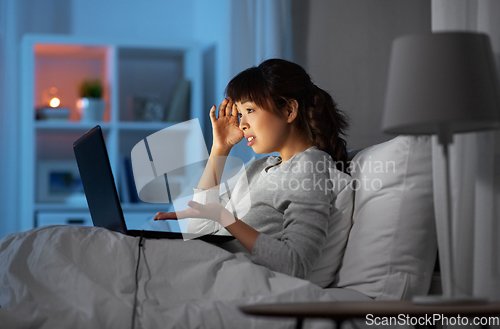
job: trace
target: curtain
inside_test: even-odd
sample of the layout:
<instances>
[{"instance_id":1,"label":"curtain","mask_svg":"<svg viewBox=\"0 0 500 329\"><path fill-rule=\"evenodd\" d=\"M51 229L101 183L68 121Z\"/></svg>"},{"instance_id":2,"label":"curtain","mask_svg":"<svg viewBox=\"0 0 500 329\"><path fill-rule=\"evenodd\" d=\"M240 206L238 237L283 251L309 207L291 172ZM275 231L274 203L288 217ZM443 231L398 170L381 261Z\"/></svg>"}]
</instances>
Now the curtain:
<instances>
[{"instance_id":1,"label":"curtain","mask_svg":"<svg viewBox=\"0 0 500 329\"><path fill-rule=\"evenodd\" d=\"M237 0L231 2L231 57L232 61L231 66L232 76L247 68L258 64L266 59L276 57L290 60L292 56L291 0Z\"/></svg>"},{"instance_id":2,"label":"curtain","mask_svg":"<svg viewBox=\"0 0 500 329\"><path fill-rule=\"evenodd\" d=\"M489 131L476 133L455 134L450 150L452 201L452 226L453 286L449 286L450 278L450 269L446 262L441 261L441 272L446 281L443 286L445 295L452 289L455 295L464 295L489 298L491 300L500 300L500 242L500 131ZM443 31L476 31L486 33L490 36L497 65L497 76L500 63L500 1L492 0L471 1L467 0L432 0L432 28L434 32ZM443 227L444 187L444 161L437 138L433 138L433 159L434 193L440 255L447 250L448 237Z\"/></svg>"}]
</instances>

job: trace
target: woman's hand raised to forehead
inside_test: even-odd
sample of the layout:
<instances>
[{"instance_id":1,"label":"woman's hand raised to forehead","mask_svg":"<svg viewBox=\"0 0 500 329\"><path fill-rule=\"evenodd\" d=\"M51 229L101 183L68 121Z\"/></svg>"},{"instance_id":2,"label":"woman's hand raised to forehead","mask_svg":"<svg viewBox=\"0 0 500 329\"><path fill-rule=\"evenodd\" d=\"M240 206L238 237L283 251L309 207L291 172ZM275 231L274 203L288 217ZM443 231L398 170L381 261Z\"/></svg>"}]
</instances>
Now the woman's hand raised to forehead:
<instances>
[{"instance_id":1,"label":"woman's hand raised to forehead","mask_svg":"<svg viewBox=\"0 0 500 329\"><path fill-rule=\"evenodd\" d=\"M210 116L213 132L213 148L222 150L226 150L231 148L243 139L244 135L243 131L239 127L238 113L235 104L227 98L219 105L218 118L216 116L216 105L213 106L210 111Z\"/></svg>"}]
</instances>

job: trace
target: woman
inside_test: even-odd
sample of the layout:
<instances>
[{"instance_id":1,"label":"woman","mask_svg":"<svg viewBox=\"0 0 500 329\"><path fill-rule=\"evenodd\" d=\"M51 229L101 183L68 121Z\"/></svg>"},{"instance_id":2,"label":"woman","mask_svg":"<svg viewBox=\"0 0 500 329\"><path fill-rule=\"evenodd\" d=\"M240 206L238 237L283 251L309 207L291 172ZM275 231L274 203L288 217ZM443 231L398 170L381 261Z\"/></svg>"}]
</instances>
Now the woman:
<instances>
[{"instance_id":1,"label":"woman","mask_svg":"<svg viewBox=\"0 0 500 329\"><path fill-rule=\"evenodd\" d=\"M213 129L213 144L208 165L201 179L194 200L219 200L218 179L221 175L225 160L233 146L245 138L249 147L259 154L278 152L280 157L272 156L255 161L246 171L250 204L248 211L239 219L235 210L247 195L232 194L232 199L221 197L222 202L209 202L204 204L194 201L187 203L191 208L175 213L158 212L154 220L190 218L190 232L211 226L214 231L226 229L247 249L253 262L283 273L302 278L307 278L320 258L328 239L336 239L328 235L332 230L332 220L338 210L334 205L338 191L347 185L337 180L341 179L348 180L348 176L337 170L343 168L346 161L346 141L342 138L347 128L347 120L330 95L313 84L308 74L299 65L280 59L270 59L239 74L230 81L226 89L226 97L219 107L217 118L215 105L209 110Z\"/></svg>"}]
</instances>

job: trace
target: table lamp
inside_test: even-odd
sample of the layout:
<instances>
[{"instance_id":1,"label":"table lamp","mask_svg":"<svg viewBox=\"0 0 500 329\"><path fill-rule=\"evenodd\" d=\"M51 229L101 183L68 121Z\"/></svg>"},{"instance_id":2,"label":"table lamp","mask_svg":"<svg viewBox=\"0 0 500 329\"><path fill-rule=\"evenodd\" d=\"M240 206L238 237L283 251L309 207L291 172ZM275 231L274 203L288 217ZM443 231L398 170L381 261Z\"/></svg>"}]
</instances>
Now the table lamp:
<instances>
[{"instance_id":1,"label":"table lamp","mask_svg":"<svg viewBox=\"0 0 500 329\"><path fill-rule=\"evenodd\" d=\"M468 132L500 128L500 92L489 37L484 33L461 32L442 32L399 37L393 42L391 56L382 125L384 133L410 135L437 135L439 144L441 145L445 162L446 220L445 224L447 240L447 250L439 249L440 262L448 266L449 272L442 275L443 295L431 296L418 296L414 298L414 303L451 303L480 301L466 296L456 296L455 291L455 280L453 262L452 211L448 146L453 143L453 133Z\"/></svg>"}]
</instances>

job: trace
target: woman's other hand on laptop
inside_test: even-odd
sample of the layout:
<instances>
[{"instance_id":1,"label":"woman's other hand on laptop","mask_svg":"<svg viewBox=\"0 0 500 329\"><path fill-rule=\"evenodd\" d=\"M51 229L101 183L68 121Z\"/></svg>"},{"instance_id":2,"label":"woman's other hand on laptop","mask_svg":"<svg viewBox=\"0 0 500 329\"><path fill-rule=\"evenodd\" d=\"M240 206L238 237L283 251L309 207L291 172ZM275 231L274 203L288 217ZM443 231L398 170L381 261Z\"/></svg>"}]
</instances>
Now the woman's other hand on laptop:
<instances>
[{"instance_id":1,"label":"woman's other hand on laptop","mask_svg":"<svg viewBox=\"0 0 500 329\"><path fill-rule=\"evenodd\" d=\"M181 211L175 212L159 212L155 215L154 220L171 220L189 218L206 218L214 221L219 223L225 227L234 223L237 219L232 214L219 203L215 203L201 204L194 201L187 202L190 208Z\"/></svg>"}]
</instances>

